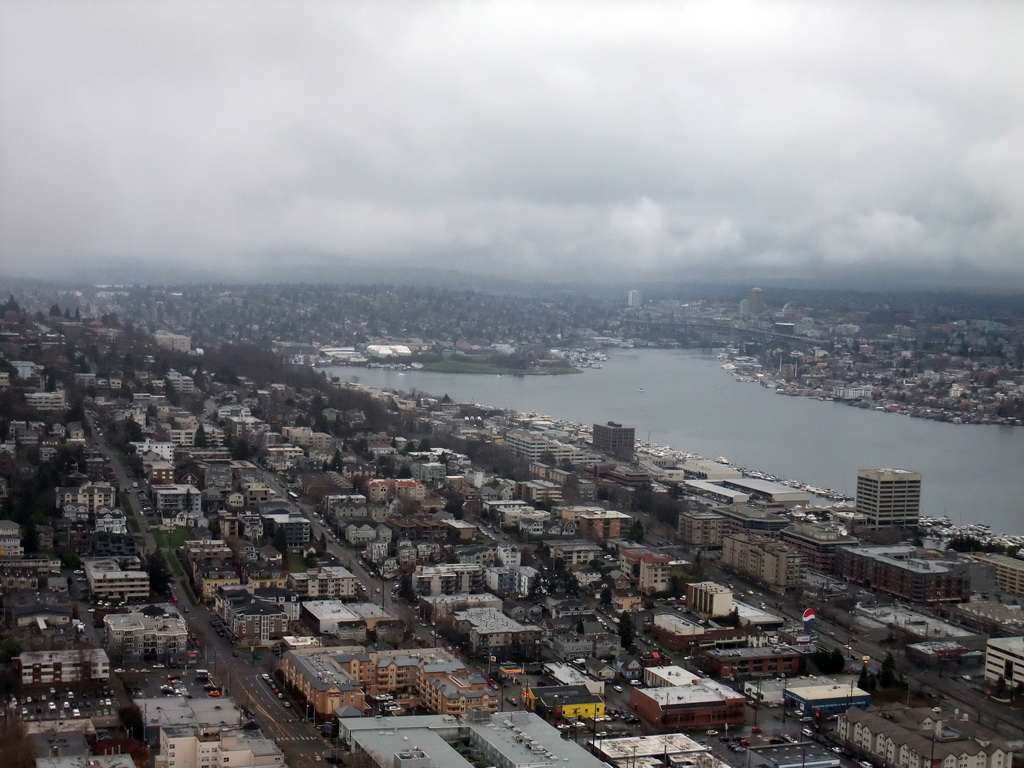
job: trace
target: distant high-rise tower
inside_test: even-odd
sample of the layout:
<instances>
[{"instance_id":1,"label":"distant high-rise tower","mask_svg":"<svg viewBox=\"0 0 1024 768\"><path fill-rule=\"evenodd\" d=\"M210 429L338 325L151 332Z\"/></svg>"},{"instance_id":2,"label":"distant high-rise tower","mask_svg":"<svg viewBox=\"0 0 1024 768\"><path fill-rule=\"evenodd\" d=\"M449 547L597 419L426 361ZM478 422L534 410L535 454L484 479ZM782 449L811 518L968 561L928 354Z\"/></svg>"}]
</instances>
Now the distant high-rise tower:
<instances>
[{"instance_id":1,"label":"distant high-rise tower","mask_svg":"<svg viewBox=\"0 0 1024 768\"><path fill-rule=\"evenodd\" d=\"M621 459L628 459L632 458L635 446L635 427L625 427L621 424L609 421L605 424L593 424L593 446L599 451Z\"/></svg>"},{"instance_id":2,"label":"distant high-rise tower","mask_svg":"<svg viewBox=\"0 0 1024 768\"><path fill-rule=\"evenodd\" d=\"M634 308L639 308L642 303L642 295L640 290L634 289L627 292L627 307Z\"/></svg>"},{"instance_id":3,"label":"distant high-rise tower","mask_svg":"<svg viewBox=\"0 0 1024 768\"><path fill-rule=\"evenodd\" d=\"M750 290L747 300L750 315L758 316L764 313L765 309L763 290L759 287L755 287Z\"/></svg>"},{"instance_id":4,"label":"distant high-rise tower","mask_svg":"<svg viewBox=\"0 0 1024 768\"><path fill-rule=\"evenodd\" d=\"M867 525L873 527L906 527L916 525L920 515L920 503L922 474L909 470L884 468L858 470L857 481L856 511L865 516Z\"/></svg>"}]
</instances>

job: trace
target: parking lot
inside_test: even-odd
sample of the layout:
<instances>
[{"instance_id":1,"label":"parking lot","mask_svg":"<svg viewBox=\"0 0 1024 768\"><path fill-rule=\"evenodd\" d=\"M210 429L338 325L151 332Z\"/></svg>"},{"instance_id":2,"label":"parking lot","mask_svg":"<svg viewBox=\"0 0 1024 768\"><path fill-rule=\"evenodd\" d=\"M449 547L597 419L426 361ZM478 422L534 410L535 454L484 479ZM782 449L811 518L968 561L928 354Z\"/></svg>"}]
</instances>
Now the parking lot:
<instances>
[{"instance_id":1,"label":"parking lot","mask_svg":"<svg viewBox=\"0 0 1024 768\"><path fill-rule=\"evenodd\" d=\"M120 704L114 689L105 683L99 682L93 684L41 686L27 690L18 696L10 695L7 705L8 712L12 712L23 720L30 721L62 720L72 718L91 718L116 717Z\"/></svg>"},{"instance_id":2,"label":"parking lot","mask_svg":"<svg viewBox=\"0 0 1024 768\"><path fill-rule=\"evenodd\" d=\"M215 679L197 679L195 669L185 670L156 667L157 668L126 669L121 675L135 698L156 698L174 696L185 698L218 698L225 694L222 683Z\"/></svg>"}]
</instances>

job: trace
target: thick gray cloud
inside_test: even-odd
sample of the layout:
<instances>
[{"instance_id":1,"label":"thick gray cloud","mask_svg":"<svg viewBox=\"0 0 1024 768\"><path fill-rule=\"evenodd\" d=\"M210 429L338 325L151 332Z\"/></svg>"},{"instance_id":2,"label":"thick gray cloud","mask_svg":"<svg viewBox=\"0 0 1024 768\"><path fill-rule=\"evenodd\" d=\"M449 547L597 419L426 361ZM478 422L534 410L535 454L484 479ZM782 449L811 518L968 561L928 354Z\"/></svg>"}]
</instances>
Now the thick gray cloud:
<instances>
[{"instance_id":1,"label":"thick gray cloud","mask_svg":"<svg viewBox=\"0 0 1024 768\"><path fill-rule=\"evenodd\" d=\"M258 254L305 254L302 259L431 264L478 271L544 270L555 277L657 272L738 278L761 275L823 276L892 270L1024 281L1024 72L1018 52L1024 5L1007 2L536 2L51 2L36 0L0 5L0 273L53 275L89 264L136 263L208 270L211 277L239 277L258 262L261 278L289 278L288 258Z\"/></svg>"}]
</instances>

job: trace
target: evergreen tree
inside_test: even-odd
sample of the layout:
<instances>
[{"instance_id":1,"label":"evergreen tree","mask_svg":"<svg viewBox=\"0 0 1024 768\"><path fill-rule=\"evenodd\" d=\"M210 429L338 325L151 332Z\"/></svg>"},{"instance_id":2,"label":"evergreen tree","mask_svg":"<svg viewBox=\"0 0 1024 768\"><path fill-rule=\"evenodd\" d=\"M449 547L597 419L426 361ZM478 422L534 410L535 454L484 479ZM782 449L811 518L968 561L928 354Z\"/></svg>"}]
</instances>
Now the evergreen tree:
<instances>
[{"instance_id":1,"label":"evergreen tree","mask_svg":"<svg viewBox=\"0 0 1024 768\"><path fill-rule=\"evenodd\" d=\"M401 600L412 603L416 598L412 583L412 578L410 574L402 574L398 583L399 590L398 594Z\"/></svg>"},{"instance_id":2,"label":"evergreen tree","mask_svg":"<svg viewBox=\"0 0 1024 768\"><path fill-rule=\"evenodd\" d=\"M167 564L161 552L156 552L147 556L147 571L149 575L151 592L158 594L166 594L169 589L171 577Z\"/></svg>"},{"instance_id":3,"label":"evergreen tree","mask_svg":"<svg viewBox=\"0 0 1024 768\"><path fill-rule=\"evenodd\" d=\"M995 686L992 692L992 697L999 699L1003 699L1007 697L1008 687L1007 682L1004 676L1000 675L997 679Z\"/></svg>"},{"instance_id":4,"label":"evergreen tree","mask_svg":"<svg viewBox=\"0 0 1024 768\"><path fill-rule=\"evenodd\" d=\"M620 645L623 649L630 650L634 647L635 635L635 626L631 615L627 612L623 612L619 618L618 627L618 632L620 640Z\"/></svg>"},{"instance_id":5,"label":"evergreen tree","mask_svg":"<svg viewBox=\"0 0 1024 768\"><path fill-rule=\"evenodd\" d=\"M284 555L287 555L288 551L287 533L283 526L278 526L275 531L273 539L275 548Z\"/></svg>"},{"instance_id":6,"label":"evergreen tree","mask_svg":"<svg viewBox=\"0 0 1024 768\"><path fill-rule=\"evenodd\" d=\"M896 683L895 666L895 661L891 653L887 653L886 657L882 664L880 673L878 678L878 682L881 687L886 688L892 687Z\"/></svg>"},{"instance_id":7,"label":"evergreen tree","mask_svg":"<svg viewBox=\"0 0 1024 768\"><path fill-rule=\"evenodd\" d=\"M629 539L637 543L643 543L644 535L644 527L642 522L638 519L634 519L631 525L629 535Z\"/></svg>"}]
</instances>

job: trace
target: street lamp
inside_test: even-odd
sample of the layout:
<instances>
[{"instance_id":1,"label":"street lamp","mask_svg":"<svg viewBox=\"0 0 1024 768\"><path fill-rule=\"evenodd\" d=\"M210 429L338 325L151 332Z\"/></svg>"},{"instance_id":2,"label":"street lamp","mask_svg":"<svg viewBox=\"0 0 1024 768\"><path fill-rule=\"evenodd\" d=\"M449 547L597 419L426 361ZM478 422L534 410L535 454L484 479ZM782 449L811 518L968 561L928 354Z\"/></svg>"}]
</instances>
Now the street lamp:
<instances>
[{"instance_id":1,"label":"street lamp","mask_svg":"<svg viewBox=\"0 0 1024 768\"><path fill-rule=\"evenodd\" d=\"M781 704L782 708L782 730L785 731L786 715L786 697L788 682L788 677L783 677L783 681L782 700Z\"/></svg>"}]
</instances>

